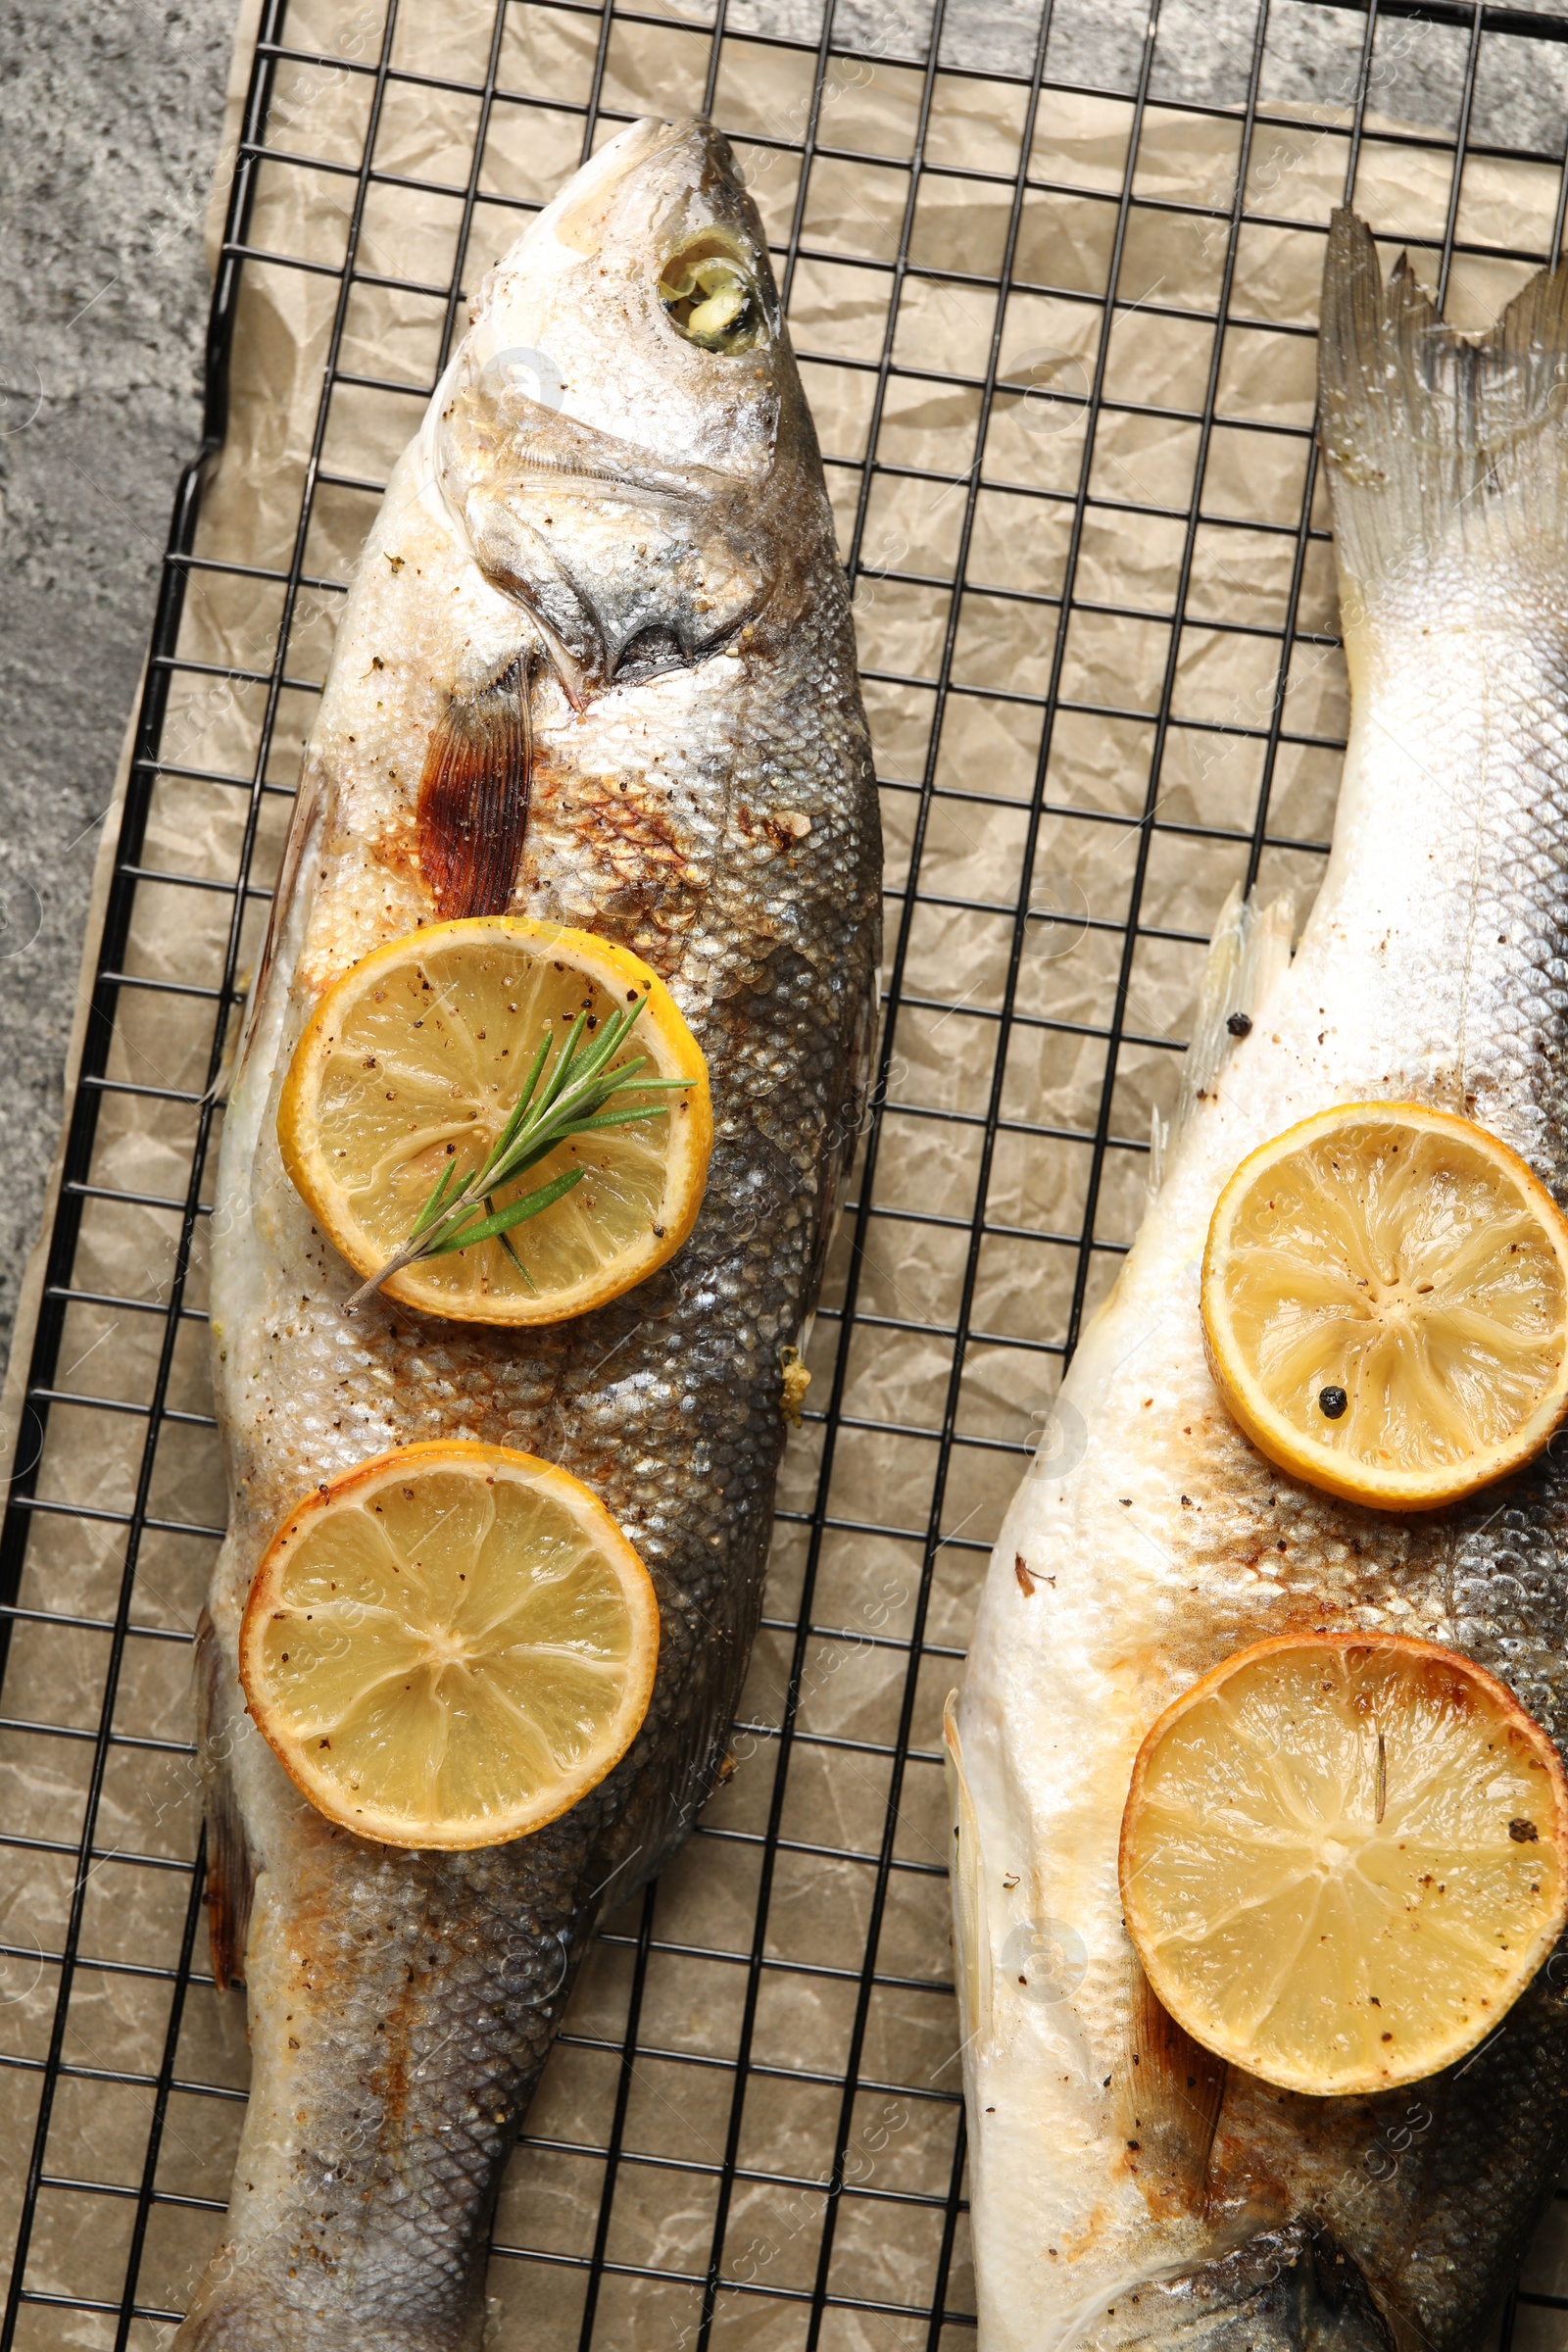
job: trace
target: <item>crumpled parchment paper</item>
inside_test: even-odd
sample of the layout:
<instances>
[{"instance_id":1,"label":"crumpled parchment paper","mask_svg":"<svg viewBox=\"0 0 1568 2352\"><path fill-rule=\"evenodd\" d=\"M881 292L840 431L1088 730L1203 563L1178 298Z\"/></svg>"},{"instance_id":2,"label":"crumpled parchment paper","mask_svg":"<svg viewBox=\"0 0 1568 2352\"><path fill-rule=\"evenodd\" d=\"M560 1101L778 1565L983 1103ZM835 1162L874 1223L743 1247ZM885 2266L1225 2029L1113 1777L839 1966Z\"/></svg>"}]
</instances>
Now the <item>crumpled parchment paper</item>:
<instances>
[{"instance_id":1,"label":"crumpled parchment paper","mask_svg":"<svg viewBox=\"0 0 1568 2352\"><path fill-rule=\"evenodd\" d=\"M1201 486L1096 1229L1090 1306L1112 1277L1146 1200L1151 1134L1169 1115L1205 939L1244 870L1272 752L1262 885L1305 904L1327 843L1346 717L1330 553L1320 510L1302 565L1280 699L1312 404L1322 234L1347 169L1348 105L1275 107L1251 142L1214 426L1202 450L1214 310L1222 288L1240 124L1198 109L1152 105L1133 167L1134 191L1045 782L1046 812L1022 872L1118 198L1128 167L1129 101L1048 89L1038 110L998 391L978 448L984 377L1026 95L1015 83L938 75L902 281L897 259L921 75L874 52L833 60L789 296L847 549L858 538L858 614L867 696L886 793L890 948L896 937L966 514L979 466L750 2051L716 2334L757 2352L796 2345L819 2245L951 1373L979 1154L1015 906L1031 907L829 2291L892 2308L828 2312L834 2349L925 2343L957 2118L938 1730L987 1548L1057 1375L1196 467ZM347 576L437 366L481 104L417 77L387 82L333 390L322 399L339 281L265 256L337 265L351 228L383 16L370 0L294 0L271 106L232 360L229 442L207 494L122 969L147 985L122 994L113 1075L162 1093L110 1092L93 1179L118 1196L87 1202L7 1686L8 1830L0 1852L0 2203L17 2212L60 1974L59 1951L138 1477L148 1475L151 1522L137 1564L46 2172L56 2181L142 2185L154 2094L166 2065L172 2081L137 2302L177 2312L220 2228L247 2072L242 1999L195 1977L169 2045L198 1828L187 1643L226 1509L205 1363L205 1218L169 1366L169 1404L149 1464L147 1408L164 1340L199 1097L233 907L231 889L262 779L239 968L249 968ZM658 1891L594 2341L669 2352L694 2340L733 2094L776 1740L823 1442L820 1417L792 1437L762 1634L731 1778ZM495 2342L577 2344L619 2080L640 1897L588 1967L503 2193L492 2269ZM506 18L462 281L470 289L576 164L601 22L593 12L519 5ZM46 2186L26 2283L73 2305L30 2305L24 2347L111 2345L116 2321L84 2303L119 2305L136 2200ZM814 58L753 37L732 8L713 111L735 135L770 232L787 241ZM670 22L616 22L603 59L601 137L618 113L690 111L701 104L709 35ZM1357 200L1381 233L1441 232L1448 160L1382 138L1376 116L1360 154ZM1544 251L1556 203L1554 174L1526 162L1473 162L1459 208L1467 240ZM393 64L411 74L479 82L493 12L475 0L404 10ZM1517 262L1460 257L1448 311L1483 325L1528 271ZM819 1401L828 1388L848 1278L843 1233L810 1353ZM1568 2291L1568 2239L1541 2241L1532 2283ZM895 294L892 360L860 515L862 466ZM973 2310L960 2227L946 2307ZM280 685L273 684L286 574L300 559ZM1526 2314L1521 2347L1561 2342L1550 2314ZM135 2352L168 2342L166 2320L138 2319ZM235 130L250 59L242 36L229 114Z\"/></svg>"}]
</instances>

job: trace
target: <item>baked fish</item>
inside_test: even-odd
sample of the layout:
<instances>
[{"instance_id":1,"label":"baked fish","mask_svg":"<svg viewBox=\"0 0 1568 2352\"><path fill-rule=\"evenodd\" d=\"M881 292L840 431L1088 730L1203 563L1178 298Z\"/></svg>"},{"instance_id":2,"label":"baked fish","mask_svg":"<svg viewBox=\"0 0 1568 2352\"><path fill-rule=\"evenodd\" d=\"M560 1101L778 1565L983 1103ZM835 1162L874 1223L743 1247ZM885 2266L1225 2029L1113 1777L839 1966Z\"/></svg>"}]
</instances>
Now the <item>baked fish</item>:
<instances>
[{"instance_id":1,"label":"baked fish","mask_svg":"<svg viewBox=\"0 0 1568 2352\"><path fill-rule=\"evenodd\" d=\"M1445 329L1403 262L1385 286L1368 229L1342 212L1329 239L1321 335L1320 432L1331 494L1353 712L1330 862L1293 959L1288 908L1232 907L1211 952L1168 1168L1111 1296L1074 1355L1047 1440L1010 1507L990 1568L961 1693L948 1711L957 1836L955 1879L982 2352L1169 2345L1200 2352L1477 2348L1568 2151L1568 1974L1559 1951L1481 2049L1436 2078L1367 2098L1299 2096L1220 2065L1187 2037L1149 1995L1121 1917L1117 1837L1139 1742L1168 1702L1236 1649L1273 1635L1386 1628L1461 1650L1501 1680L1560 1747L1568 1734L1568 1472L1560 1445L1509 1482L1446 1511L1396 1517L1341 1501L1273 1468L1229 1419L1204 1360L1200 1265L1215 1200L1244 1155L1305 1116L1342 1102L1413 1099L1476 1119L1525 1157L1560 1200L1568 1197L1568 270L1534 279L1479 344Z\"/></svg>"},{"instance_id":2,"label":"baked fish","mask_svg":"<svg viewBox=\"0 0 1568 2352\"><path fill-rule=\"evenodd\" d=\"M419 434L396 468L347 599L225 1116L214 1228L213 1352L233 1505L200 1643L216 1973L246 1978L255 2073L226 2232L176 2340L182 2352L468 2352L482 2337L486 2234L500 2177L595 1921L656 1871L683 1838L720 1766L762 1593L789 1348L802 1341L853 1136L873 1016L881 870L877 806L844 579L818 453L758 220L723 138L705 122L638 122L596 155L491 273ZM717 1127L704 1209L684 1250L641 1287L579 1320L527 1331L425 1319L377 1297L346 1318L358 1276L321 1238L279 1163L276 1101L295 1042L323 991L369 951L437 918L511 911L591 930L633 949L664 978L708 1058ZM244 1712L234 1645L252 1575L275 1529L316 1486L389 1448L442 1437L506 1445L558 1462L594 1490L648 1565L661 1606L659 1678L642 1731L621 1763L564 1817L517 1842L469 1852L413 1852L357 1839L304 1803Z\"/></svg>"}]
</instances>

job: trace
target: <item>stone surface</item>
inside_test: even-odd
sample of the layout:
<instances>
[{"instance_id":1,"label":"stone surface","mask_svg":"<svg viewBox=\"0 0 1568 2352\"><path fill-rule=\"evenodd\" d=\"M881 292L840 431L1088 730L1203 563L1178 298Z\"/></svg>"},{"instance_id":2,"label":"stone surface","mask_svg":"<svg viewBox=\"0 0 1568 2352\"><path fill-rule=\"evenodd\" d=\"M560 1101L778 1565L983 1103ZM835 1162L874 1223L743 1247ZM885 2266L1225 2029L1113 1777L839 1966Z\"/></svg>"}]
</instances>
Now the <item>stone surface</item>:
<instances>
[{"instance_id":1,"label":"stone surface","mask_svg":"<svg viewBox=\"0 0 1568 2352\"><path fill-rule=\"evenodd\" d=\"M8 1346L22 1267L36 1231L60 1106L92 869L150 627L173 486L201 438L200 364L210 294L201 239L220 132L236 0L99 0L88 10L7 1L0 9L0 512L5 516L0 587L0 1357Z\"/></svg>"}]
</instances>

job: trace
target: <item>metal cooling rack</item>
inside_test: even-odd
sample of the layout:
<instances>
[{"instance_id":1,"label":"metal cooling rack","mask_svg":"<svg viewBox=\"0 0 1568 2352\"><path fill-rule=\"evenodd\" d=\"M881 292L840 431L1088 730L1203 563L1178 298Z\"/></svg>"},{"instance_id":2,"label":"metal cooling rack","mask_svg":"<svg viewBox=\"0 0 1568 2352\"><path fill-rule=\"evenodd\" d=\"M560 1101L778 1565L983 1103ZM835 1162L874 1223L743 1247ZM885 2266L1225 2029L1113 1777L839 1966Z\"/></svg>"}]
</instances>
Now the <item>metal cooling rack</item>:
<instances>
[{"instance_id":1,"label":"metal cooling rack","mask_svg":"<svg viewBox=\"0 0 1568 2352\"><path fill-rule=\"evenodd\" d=\"M1229 328L1241 238L1279 224L1248 160L1271 124L1298 128L1300 113L1270 110L1270 61L1323 43L1351 66L1339 128L1353 193L1366 141L1465 167L1509 155L1557 175L1541 245L1510 257L1533 263L1561 247L1568 115L1561 134L1534 147L1488 144L1489 65L1505 51L1561 88L1568 18L1457 0L1237 0L1224 15L1183 1L1096 11L1051 0L939 0L913 26L891 0L740 0L660 9L497 0L479 77L412 73L398 62L412 0L375 0L355 54L318 53L309 7L264 0L211 323L203 454L180 479L29 1367L26 1414L0 1535L0 1594L9 1654L0 1739L26 1778L32 1757L74 1746L74 1812L53 1835L0 1831L0 1851L55 1872L60 1929L46 1950L13 1906L0 1960L26 1972L32 2037L18 2024L0 2068L36 2091L1 2346L167 2342L175 2266L154 2255L168 2226L215 2232L228 2185L220 2147L195 2188L170 2173L170 2115L244 2095L218 2066L203 2071L191 2020L212 1999L201 1932L204 1847L187 1805L171 1850L112 1843L104 1825L109 1788L126 1757L184 1761L180 1738L127 1730L123 1701L147 1651L189 1635L138 1608L138 1572L154 1541L209 1548L221 1531L159 1509L158 1448L172 1428L211 1431L211 1415L178 1404L181 1353L205 1318L190 1292L203 1184L245 939L267 892L254 876L289 697L308 690L284 665L304 593L340 593L310 573L308 536L322 492L379 488L332 469L326 432L356 285L399 286L442 316L443 364L461 317L466 249L477 207L537 208L484 178L486 142L497 106L545 108L580 122L580 155L628 116L606 101L615 42L632 27L694 30L707 45L695 97L723 120L727 64L764 52L801 61L803 103L773 134L744 129L749 149L800 160L776 265L787 303L802 268L828 259L864 276L886 314L879 351L817 357L864 379L859 449L829 448L848 562L862 599L914 589L935 600L931 650L917 670L867 666L872 688L924 697L925 747L884 779L893 829L909 844L888 889L888 1004L873 1109L832 1285L821 1311L800 1505L781 1510L794 1580L763 1628L776 1662L776 1704L753 1700L751 1814L709 1818L686 1858L694 1872L745 1858L750 1927L699 1934L665 1877L611 1927L592 2004L573 2009L561 2047L598 2070L602 2131L556 2133L536 2112L520 2164L577 2168L574 2242L514 2227L504 2206L493 2276L527 2279L541 2316L528 2342L626 2344L629 2314L667 2310L658 2341L706 2352L710 2342L949 2347L973 2341L964 2249L963 2136L956 2065L918 2069L918 2080L879 2074L879 2003L891 1990L953 2038L942 1971L902 1964L893 1915L910 1894L934 1918L946 1911L941 1862L903 1833L938 1778L932 1703L953 1678L990 1525L955 1515L977 1466L999 1495L1028 1452L1027 1428L975 1431L965 1374L1000 1347L1038 1399L1069 1353L1109 1266L1127 1246L1107 1203L1148 1144L1126 1132L1118 1088L1133 1055L1174 1069L1180 1036L1145 1034L1130 1016L1140 956L1153 944L1195 959L1205 929L1155 919L1150 865L1170 841L1191 843L1249 886L1282 859L1310 881L1326 847L1270 816L1279 762L1289 752L1338 752L1334 733L1291 723L1290 678L1303 648L1333 639L1302 621L1304 580L1324 534L1305 421L1256 426L1305 443L1296 509L1265 527L1290 551L1281 609L1228 626L1263 643L1274 687L1256 723L1193 718L1178 708L1179 624L1149 709L1084 701L1067 691L1067 627L1036 692L959 674L961 617L981 501L982 461L966 472L902 464L882 446L890 397L910 383L961 397L976 414L974 448L1019 401L1059 402L1083 428L1077 478L1031 494L1066 519L1060 595L1014 590L1049 636L1053 614L1148 617L1090 592L1086 539L1097 517L1138 517L1183 533L1174 597L1154 617L1185 618L1201 535L1205 467L1216 435L1229 430L1216 333L1200 401L1157 414L1197 439L1184 507L1111 496L1095 477L1096 435L1126 413L1107 371L1108 332L1079 378L1009 379L1003 366L1004 307L971 371L922 367L897 342L913 286L963 286L989 298L1026 282L1016 272L1035 127L1055 105L1108 93L1129 127L1104 289L1067 292L1112 318L1138 309L1189 324L1196 313L1120 288L1127 241L1153 204L1202 218L1224 249L1216 296L1206 313ZM244 810L220 976L186 983L133 971L141 893L212 890L213 879L164 874L143 861L160 779L199 772L169 757L163 742L174 683L200 666L180 651L210 465L224 441L231 343L247 270L323 270L251 242L259 173L328 171L342 189L345 241L291 557L285 565L226 568L282 601L274 654L255 667L217 669L254 692L256 759L249 772L210 775ZM1067 714L1146 730L1147 786L1125 812L1090 811L1132 851L1121 906L1066 912L1037 881L1053 753ZM891 1424L905 1445L922 1449L924 1494L855 1491L854 1446L890 1426L857 1399L856 1345L913 1336L938 1365L925 1403ZM807 231L812 171L876 163L906 177L896 250L875 260L815 247ZM447 282L401 280L367 266L366 218L374 190L425 184L458 205L457 260ZM1169 750L1183 729L1256 744L1256 786L1246 821L1180 819L1160 789ZM941 766L944 728L965 699L1035 713L1034 788L1021 803ZM372 157L384 108L420 88L469 102L467 172L420 182L381 170ZM1049 1128L1018 1117L1004 1087L1008 1047L1022 1030L1068 1038L1100 1058L1090 1117ZM142 1430L124 1508L50 1494L48 1441L74 1413L130 1415ZM1241 145L1233 189L1198 202L1135 186L1135 158L1151 129L1173 116L1231 124ZM280 73L328 67L361 92L365 135L357 163L291 153L271 136ZM917 929L924 911L962 911L1006 933L1005 979L994 1002L951 1001L918 978ZM205 1080L147 1087L114 1056L126 1004L148 988L209 1022ZM1023 1008L1020 976L1040 926L1068 921L1104 955L1102 1019L1054 1019ZM144 1208L170 1221L168 1279L149 1298L96 1295L80 1252L90 1215ZM911 1564L901 1622L887 1631L819 1621L825 1559L840 1541L892 1548ZM102 1165L105 1113L117 1095L159 1099L181 1120L184 1185L130 1190ZM858 1958L790 1953L779 1921L804 1855L858 1872ZM1056 1251L1063 1273L1046 1329L990 1333L977 1312L988 1244L1023 1238ZM1065 1232L987 1210L999 1152L1028 1140L1077 1154L1077 1220ZM873 498L882 483L913 479L951 496L959 518L951 567L905 569L872 540ZM1000 252L974 270L921 260L914 237L934 172L991 192L1004 223ZM918 1225L949 1250L948 1308L938 1317L889 1313L866 1274L880 1228ZM156 1332L144 1394L99 1395L66 1363L72 1311L86 1304ZM507 85L508 24L524 15L571 19L594 36L587 97ZM972 1172L972 1214L943 1214L887 1194L894 1148L910 1122L940 1122ZM968 1022L985 1082L966 1108L902 1094L901 1040L912 1022ZM967 899L946 870L945 809L1021 811L1013 891ZM90 1980L154 2003L150 2064L86 2063L73 2043L73 2000ZM800 1836L791 1805L813 1752L853 1763L875 1786L858 1836L837 1843ZM943 111L985 84L1007 99L1017 161L1012 172L932 161ZM665 1964L698 1960L730 1973L722 2047L682 2046L656 2010ZM832 96L844 77L891 78L912 103L901 153L833 144ZM109 1546L109 1600L99 1611L56 1607L33 1587L40 1529ZM1446 124L1426 132L1368 127L1392 42L1408 72L1413 44L1449 86ZM783 2082L819 2091L825 2161L809 2170L759 2159L758 2104ZM660 2149L638 2119L639 2083L702 2074L710 2129L706 2154ZM797 2067L779 2053L769 1997L786 1980L838 2003L837 2063ZM868 1726L818 1729L808 1698L832 1644L853 1644L882 1675ZM81 2098L127 2101L140 2166L119 2180L88 2178L67 2126ZM143 1954L106 1953L97 1896L160 1873L178 1897ZM695 2255L640 2254L622 2227L636 2178L643 2207L697 2199ZM36 1645L74 1638L94 1670L80 1707L34 1717ZM1441 290L1467 245L1457 168L1423 238ZM920 2162L900 2168L865 2162L868 2104L919 2140ZM1525 2313L1531 2345L1549 2344L1567 2299L1521 2292L1509 2303L1500 2352ZM866 2230L898 2237L906 2294L866 2294ZM1230 59L1217 95L1194 84L1204 24ZM791 2226L758 2233L759 2193L789 2201Z\"/></svg>"}]
</instances>

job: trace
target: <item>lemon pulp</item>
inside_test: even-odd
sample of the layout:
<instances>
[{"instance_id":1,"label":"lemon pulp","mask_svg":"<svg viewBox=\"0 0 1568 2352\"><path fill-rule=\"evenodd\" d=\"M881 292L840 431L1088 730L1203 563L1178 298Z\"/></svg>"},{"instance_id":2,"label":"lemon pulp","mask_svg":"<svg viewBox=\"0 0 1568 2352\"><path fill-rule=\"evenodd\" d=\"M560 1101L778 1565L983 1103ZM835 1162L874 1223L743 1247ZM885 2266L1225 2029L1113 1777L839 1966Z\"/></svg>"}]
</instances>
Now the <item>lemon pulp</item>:
<instances>
[{"instance_id":1,"label":"lemon pulp","mask_svg":"<svg viewBox=\"0 0 1568 2352\"><path fill-rule=\"evenodd\" d=\"M324 1814L371 1838L414 1846L470 1846L525 1836L577 1801L624 1753L645 1715L658 1654L658 1607L644 1565L596 1497L569 1474L524 1453L478 1446L433 1445L380 1457L314 1495L281 1529L257 1573L242 1628L240 1665L251 1713L291 1776Z\"/></svg>"},{"instance_id":2,"label":"lemon pulp","mask_svg":"<svg viewBox=\"0 0 1568 2352\"><path fill-rule=\"evenodd\" d=\"M1141 1747L1124 1815L1119 1868L1127 1926L1154 1991L1176 2020L1206 2048L1282 2087L1320 2094L1372 2091L1436 2073L1489 2034L1548 1954L1568 1916L1563 1850L1568 1828L1568 1788L1552 1743L1500 1684L1459 1655L1412 1638L1319 1635L1267 1640L1226 1661L1159 1717Z\"/></svg>"},{"instance_id":3,"label":"lemon pulp","mask_svg":"<svg viewBox=\"0 0 1568 2352\"><path fill-rule=\"evenodd\" d=\"M705 1059L668 992L640 957L589 934L511 917L482 917L429 927L368 956L328 992L301 1038L279 1104L278 1135L287 1170L329 1238L360 1274L370 1278L402 1248L438 1180L455 1161L462 1175L478 1169L501 1134L547 1033L558 1051L580 1013L590 1034L612 1011L646 999L617 1064L644 1054L644 1078L690 1080L681 1090L647 1096L647 1118L570 1138L493 1195L497 1209L574 1168L585 1172L573 1191L507 1235L406 1266L385 1283L386 1295L424 1311L466 1319L523 1324L554 1322L606 1302L658 1268L685 1240L700 1208L712 1134Z\"/></svg>"},{"instance_id":4,"label":"lemon pulp","mask_svg":"<svg viewBox=\"0 0 1568 2352\"><path fill-rule=\"evenodd\" d=\"M1271 1460L1352 1499L1396 1508L1429 1507L1457 1497L1520 1465L1548 1439L1568 1403L1568 1223L1519 1155L1475 1124L1421 1105L1348 1104L1302 1122L1247 1159L1220 1195L1203 1265L1202 1309L1211 1364L1231 1410Z\"/></svg>"}]
</instances>

